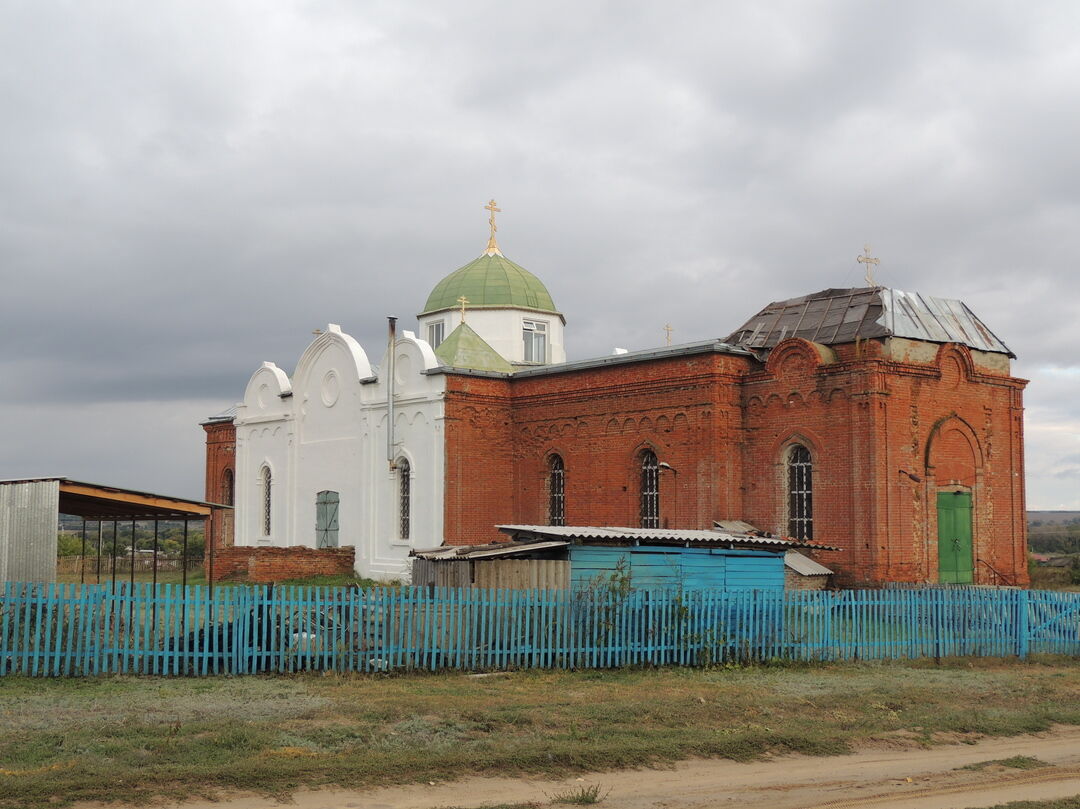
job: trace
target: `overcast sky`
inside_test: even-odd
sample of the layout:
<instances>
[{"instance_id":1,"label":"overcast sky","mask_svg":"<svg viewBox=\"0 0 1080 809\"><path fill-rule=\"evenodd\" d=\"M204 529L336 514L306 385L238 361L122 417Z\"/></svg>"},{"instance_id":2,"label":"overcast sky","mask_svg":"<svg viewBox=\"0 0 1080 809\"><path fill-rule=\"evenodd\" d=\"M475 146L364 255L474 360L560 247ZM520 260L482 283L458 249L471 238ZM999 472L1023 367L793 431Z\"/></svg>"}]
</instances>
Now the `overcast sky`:
<instances>
[{"instance_id":1,"label":"overcast sky","mask_svg":"<svg viewBox=\"0 0 1080 809\"><path fill-rule=\"evenodd\" d=\"M203 494L203 418L236 402L258 363L271 359L290 372L316 328L339 322L378 362L388 314L409 328L435 282L482 252L487 236L485 201L498 200L502 251L543 279L566 318L570 359L661 345L669 322L675 343L727 335L769 301L863 282L855 258L869 241L884 285L963 300L1019 355L1013 372L1032 381L1026 392L1028 507L1080 509L1080 278L1072 268L1080 256L1080 4L1073 2L550 2L184 2L6 0L0 27L0 391L0 478L55 474L197 498Z\"/></svg>"}]
</instances>

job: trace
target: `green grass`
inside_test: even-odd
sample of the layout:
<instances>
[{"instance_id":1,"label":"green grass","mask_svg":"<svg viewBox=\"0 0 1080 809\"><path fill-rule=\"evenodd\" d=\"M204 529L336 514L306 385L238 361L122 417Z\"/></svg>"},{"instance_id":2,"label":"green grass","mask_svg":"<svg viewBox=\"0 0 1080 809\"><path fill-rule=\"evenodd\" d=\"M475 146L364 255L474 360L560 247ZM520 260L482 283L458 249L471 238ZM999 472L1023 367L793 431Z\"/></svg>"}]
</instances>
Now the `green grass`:
<instances>
[{"instance_id":1,"label":"green grass","mask_svg":"<svg viewBox=\"0 0 1080 809\"><path fill-rule=\"evenodd\" d=\"M610 788L605 791L599 783L566 790L553 795L550 799L551 804L580 805L592 805L603 801L610 792Z\"/></svg>"},{"instance_id":2,"label":"green grass","mask_svg":"<svg viewBox=\"0 0 1080 809\"><path fill-rule=\"evenodd\" d=\"M982 770L992 765L1025 770L1053 766L1048 763L1037 758L1026 756L1015 756L1004 759L990 760L966 765L956 769L967 770Z\"/></svg>"},{"instance_id":3,"label":"green grass","mask_svg":"<svg viewBox=\"0 0 1080 809\"><path fill-rule=\"evenodd\" d=\"M948 664L881 664L559 672L516 672L506 677L473 679L458 674L261 676L205 678L0 679L0 807L46 807L88 800L137 802L214 795L237 789L284 796L299 787L351 787L453 779L468 774L565 776L588 771L661 764L693 757L720 757L744 761L772 753L839 754L870 739L905 740L915 744L1042 731L1057 723L1080 724L1080 661L1050 660L1033 663L978 661Z\"/></svg>"},{"instance_id":4,"label":"green grass","mask_svg":"<svg viewBox=\"0 0 1080 809\"><path fill-rule=\"evenodd\" d=\"M1080 809L1080 795L1067 798L1054 800L1040 801L1019 801L996 805L987 809Z\"/></svg>"}]
</instances>

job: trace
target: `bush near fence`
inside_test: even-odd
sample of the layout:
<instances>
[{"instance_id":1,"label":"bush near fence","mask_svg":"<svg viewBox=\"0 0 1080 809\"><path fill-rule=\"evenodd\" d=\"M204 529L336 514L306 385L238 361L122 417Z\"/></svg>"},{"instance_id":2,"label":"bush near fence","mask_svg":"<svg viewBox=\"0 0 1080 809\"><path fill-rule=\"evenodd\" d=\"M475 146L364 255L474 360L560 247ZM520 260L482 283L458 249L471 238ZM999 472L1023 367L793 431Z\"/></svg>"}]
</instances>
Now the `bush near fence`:
<instances>
[{"instance_id":1,"label":"bush near fence","mask_svg":"<svg viewBox=\"0 0 1080 809\"><path fill-rule=\"evenodd\" d=\"M723 661L888 659L957 656L1026 656L1031 653L1080 654L1080 594L1011 590L956 589L819 592L632 590L505 590L418 588L208 587L120 583L114 585L5 584L0 605L0 675L65 676L114 673L187 674L282 672L309 669L376 671L421 669L498 670L517 668L604 668L631 665L706 665Z\"/></svg>"}]
</instances>

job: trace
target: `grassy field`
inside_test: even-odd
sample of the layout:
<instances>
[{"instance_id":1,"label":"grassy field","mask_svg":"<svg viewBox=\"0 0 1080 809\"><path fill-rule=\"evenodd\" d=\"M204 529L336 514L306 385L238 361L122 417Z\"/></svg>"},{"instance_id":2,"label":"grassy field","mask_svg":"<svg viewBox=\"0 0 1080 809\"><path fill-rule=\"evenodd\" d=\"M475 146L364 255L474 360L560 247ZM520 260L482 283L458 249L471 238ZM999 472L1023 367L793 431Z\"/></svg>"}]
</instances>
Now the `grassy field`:
<instances>
[{"instance_id":1,"label":"grassy field","mask_svg":"<svg viewBox=\"0 0 1080 809\"><path fill-rule=\"evenodd\" d=\"M745 760L790 750L818 756L836 754L875 737L925 745L982 735L1005 735L1042 730L1055 723L1080 724L1080 661L1045 661L1036 663L968 661L940 666L909 664L592 672L525 672L479 678L455 674L394 676L299 676L190 679L121 678L52 680L0 679L0 807L51 807L82 799L142 801L242 789L283 795L299 786L339 785L344 787L450 779L466 773L567 773L664 762L696 756Z\"/></svg>"}]
</instances>

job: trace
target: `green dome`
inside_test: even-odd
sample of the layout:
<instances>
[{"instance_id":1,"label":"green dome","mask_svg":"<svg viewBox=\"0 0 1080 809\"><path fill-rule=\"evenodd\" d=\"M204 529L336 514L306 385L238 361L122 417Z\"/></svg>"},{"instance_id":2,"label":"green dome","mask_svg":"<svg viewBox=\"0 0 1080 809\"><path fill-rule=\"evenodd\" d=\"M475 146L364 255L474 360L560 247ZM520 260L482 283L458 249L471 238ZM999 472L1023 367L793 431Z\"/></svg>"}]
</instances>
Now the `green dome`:
<instances>
[{"instance_id":1,"label":"green dome","mask_svg":"<svg viewBox=\"0 0 1080 809\"><path fill-rule=\"evenodd\" d=\"M485 254L453 272L437 284L430 294L421 315L432 312L460 306L459 298L463 296L467 299L466 308L493 307L517 307L557 313L553 300L543 283L533 274L499 254Z\"/></svg>"}]
</instances>

